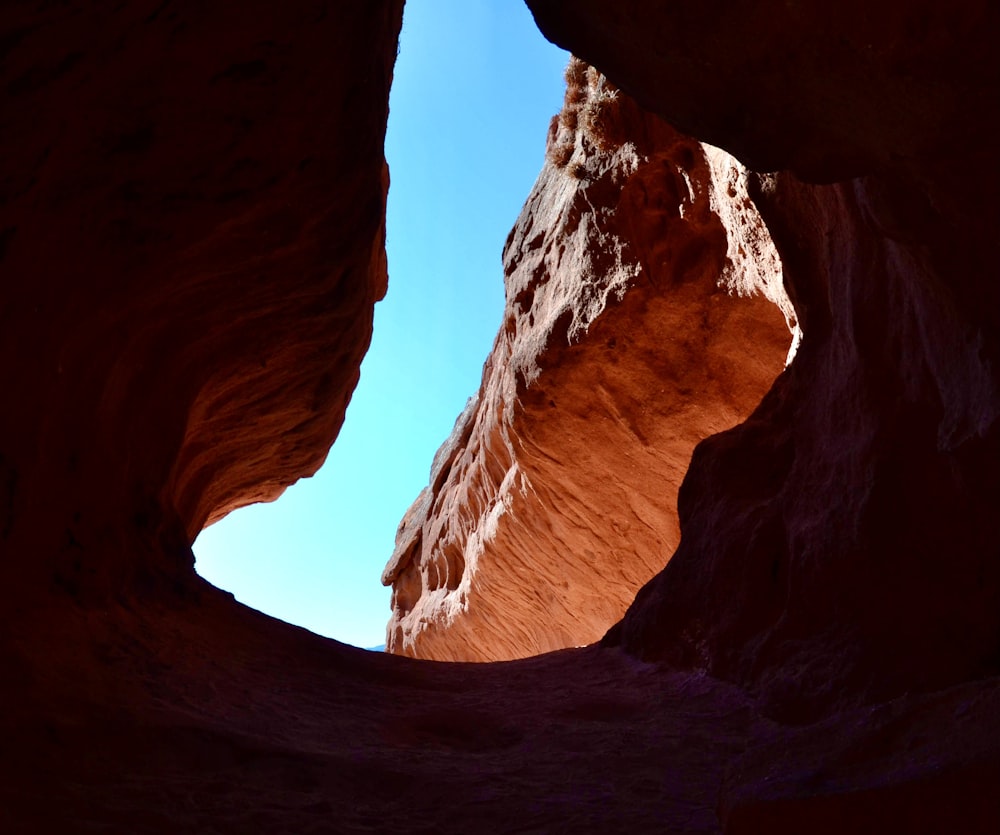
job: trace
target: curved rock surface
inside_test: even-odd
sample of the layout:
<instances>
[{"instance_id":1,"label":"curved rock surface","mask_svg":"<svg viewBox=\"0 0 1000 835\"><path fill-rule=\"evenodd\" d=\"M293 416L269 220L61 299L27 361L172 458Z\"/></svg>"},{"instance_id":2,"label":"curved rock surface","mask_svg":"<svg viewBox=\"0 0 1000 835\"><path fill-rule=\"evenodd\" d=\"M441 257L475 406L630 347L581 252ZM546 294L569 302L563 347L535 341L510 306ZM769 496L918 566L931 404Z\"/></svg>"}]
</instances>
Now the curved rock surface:
<instances>
[{"instance_id":1,"label":"curved rock surface","mask_svg":"<svg viewBox=\"0 0 1000 835\"><path fill-rule=\"evenodd\" d=\"M788 110L762 106L728 140L754 159L769 137L784 129L795 149L775 160L817 180L842 175L846 148L855 178L831 185L810 185L789 172L754 176L752 191L779 251L804 335L795 360L750 421L699 446L679 498L683 542L664 572L645 588L610 642L621 642L639 655L712 671L755 688L779 715L808 717L833 705L942 687L997 671L1000 654L1000 563L996 557L1000 534L992 507L1000 496L1000 466L993 468L1000 436L999 290L986 269L1000 219L995 193L1000 177L986 128L998 115L974 105L975 97L998 79L998 62L983 62L1000 13L971 4L946 15L925 3L858 15L778 5L763 44L775 43L774 60L798 58L800 68L776 101ZM679 123L721 128L720 102L703 90L706 105L662 94L664 46L653 33L670 32L670 69L679 73L702 49L682 11L647 12L645 29L629 29L634 48L623 54L605 29L625 21L621 5L596 0L551 20L595 62L607 58L612 78L650 98ZM755 40L723 55L724 75L756 68L763 46ZM823 71L834 52L861 56L872 83L844 77L849 67ZM831 107L820 120L811 109L837 95L849 96L854 116L848 123ZM731 44L742 21L739 17L719 19L719 38ZM558 3L531 2L543 26ZM760 90L771 91L778 64L766 63ZM916 34L911 40L881 36L891 28ZM954 94L944 111L934 105L946 89ZM796 35L819 45L800 53Z\"/></svg>"},{"instance_id":2,"label":"curved rock surface","mask_svg":"<svg viewBox=\"0 0 1000 835\"><path fill-rule=\"evenodd\" d=\"M0 188L0 385L0 560L0 830L19 833L672 831L677 833L998 832L1000 763L997 387L1000 313L995 267L1000 19L989 3L761 3L749 19L730 4L532 1L546 30L664 117L762 167L768 138L783 137L773 164L797 170L754 179L752 194L773 236L805 336L795 361L747 423L700 444L678 496L683 544L603 643L502 664L442 664L353 650L252 612L196 578L188 543L203 522L312 470L333 436L367 336L370 301L381 292L382 132L400 5L371 0L218 3L128 2L0 5ZM294 172L314 158L316 180ZM320 363L308 346L332 352Z\"/></svg>"},{"instance_id":3,"label":"curved rock surface","mask_svg":"<svg viewBox=\"0 0 1000 835\"><path fill-rule=\"evenodd\" d=\"M764 710L785 721L806 722L871 704L977 681L987 690L1000 669L1000 534L994 509L1000 496L1000 341L1000 291L992 278L1000 173L992 146L1000 115L994 105L1000 72L992 40L1000 29L1000 12L981 3L963 3L947 10L930 3L837 6L769 3L753 9L767 30L747 39L748 18L680 5L658 8L593 0L580 4L529 0L547 34L602 67L611 79L669 119L740 153L751 165L793 169L754 179L752 192L777 246L804 335L796 360L749 422L699 445L679 497L682 543L665 570L646 586L604 644L622 646L640 657L727 678L756 693ZM804 821L852 821L860 809L844 797L820 799L801 783L771 810L768 831L811 831ZM933 796L882 784L874 797L907 798L935 819L950 778L941 777ZM970 768L978 798L1000 759L994 736L991 750ZM928 719L923 731L947 748L946 730ZM701 82L707 41L718 71Z\"/></svg>"},{"instance_id":4,"label":"curved rock surface","mask_svg":"<svg viewBox=\"0 0 1000 835\"><path fill-rule=\"evenodd\" d=\"M50 578L80 594L108 595L157 572L183 577L192 569L185 547L205 524L246 503L274 499L288 484L318 468L340 427L370 337L373 305L385 292L384 203L388 180L382 149L400 3L349 3L336 12L324 4L97 3L71 12L60 6L6 4L0 15L4 39L2 129L4 152L0 205L4 305L0 309L0 354L0 390L13 393L19 407L0 411L0 504L5 553L33 553L30 561L3 560L10 570ZM136 561L129 538L138 530L144 539L170 541L171 555ZM352 88L336 81L346 74L356 79Z\"/></svg>"},{"instance_id":5,"label":"curved rock surface","mask_svg":"<svg viewBox=\"0 0 1000 835\"><path fill-rule=\"evenodd\" d=\"M430 483L406 514L382 582L393 585L393 615L387 630L387 651L419 658L484 661L516 658L596 641L619 619L639 588L661 568L678 543L676 491L697 442L746 418L781 371L791 339L783 312L791 318L776 252L746 191L746 173L728 154L684 137L610 85L601 74L574 58L568 67L566 103L550 132L545 165L503 252L507 307L479 389L435 457Z\"/></svg>"}]
</instances>

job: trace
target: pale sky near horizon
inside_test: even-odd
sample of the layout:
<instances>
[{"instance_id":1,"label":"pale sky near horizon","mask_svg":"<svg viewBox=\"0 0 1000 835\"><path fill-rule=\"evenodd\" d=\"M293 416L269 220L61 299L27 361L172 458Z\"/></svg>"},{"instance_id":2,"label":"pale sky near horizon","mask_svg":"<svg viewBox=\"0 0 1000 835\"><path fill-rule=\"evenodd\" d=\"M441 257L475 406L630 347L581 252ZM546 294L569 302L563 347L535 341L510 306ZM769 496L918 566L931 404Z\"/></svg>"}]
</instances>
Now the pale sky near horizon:
<instances>
[{"instance_id":1,"label":"pale sky near horizon","mask_svg":"<svg viewBox=\"0 0 1000 835\"><path fill-rule=\"evenodd\" d=\"M501 248L542 166L548 122L561 107L568 54L544 40L523 3L516 0L407 0L391 96L386 151L391 177L387 214L388 296L375 309L374 337L340 435L320 473L293 486L275 503L244 508L202 532L194 546L199 574L248 605L321 634L365 648L382 644L389 612L389 590L381 587L380 573L392 552L396 528L405 510L427 482L434 453L450 432L468 397L475 393L503 311Z\"/></svg>"}]
</instances>

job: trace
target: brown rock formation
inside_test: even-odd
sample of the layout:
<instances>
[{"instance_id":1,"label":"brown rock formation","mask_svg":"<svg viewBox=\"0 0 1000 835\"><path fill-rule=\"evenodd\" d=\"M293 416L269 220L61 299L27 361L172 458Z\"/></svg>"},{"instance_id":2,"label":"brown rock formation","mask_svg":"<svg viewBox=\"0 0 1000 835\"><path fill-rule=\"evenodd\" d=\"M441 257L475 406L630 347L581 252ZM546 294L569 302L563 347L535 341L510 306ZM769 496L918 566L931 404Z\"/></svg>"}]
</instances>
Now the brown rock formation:
<instances>
[{"instance_id":1,"label":"brown rock formation","mask_svg":"<svg viewBox=\"0 0 1000 835\"><path fill-rule=\"evenodd\" d=\"M721 81L755 69L764 54L771 55L744 106L751 109L762 90L769 97L727 142L753 160L794 168L812 179L856 178L829 186L809 185L790 173L755 178L754 195L778 248L805 335L795 361L750 422L700 445L681 494L682 544L667 570L645 589L613 638L640 654L707 669L761 689L776 710L799 716L827 704L939 687L995 671L1000 657L1000 564L989 542L1000 542L995 513L1000 471L983 465L994 458L1000 436L997 344L1000 305L995 282L980 280L999 224L995 192L1000 176L976 97L997 79L997 63L982 64L999 18L972 4L946 19L922 5L871 14L780 9L776 3L767 37L743 42L739 14L719 22ZM615 51L607 32L611 3L589 2L554 20L591 59L612 61L622 83L676 121L708 133L726 128L721 103L702 88L704 104L662 95L657 85L670 72L677 81L700 49L686 21L666 11L630 33L633 50ZM850 99L853 117L846 121L835 106L814 110L839 95ZM889 26L922 34L905 42L883 36ZM783 60L801 67L779 91ZM861 62L868 84L848 65L847 55ZM557 3L537 2L541 24ZM770 146L770 138L787 130L783 144ZM802 38L818 46L801 53ZM935 105L949 91L946 110ZM611 19L622 22L620 3Z\"/></svg>"},{"instance_id":2,"label":"brown rock formation","mask_svg":"<svg viewBox=\"0 0 1000 835\"><path fill-rule=\"evenodd\" d=\"M733 150L752 166L792 170L755 179L754 195L778 248L805 336L794 363L749 422L698 447L679 499L683 542L664 572L644 588L623 621L605 640L643 657L728 678L756 692L772 715L799 722L852 707L996 676L1000 663L1000 531L995 510L1000 494L1000 378L1000 299L993 273L1000 175L993 148L1000 64L992 44L1000 28L997 10L975 2L945 9L929 3L836 6L770 3L713 17L707 8L602 2L575 4L530 0L538 21L550 36L602 67L617 84L675 123ZM925 788L902 793L914 803L937 803L947 792L929 790ZM999 758L993 735L990 772L971 766L979 790ZM800 783L795 805L808 806L808 789ZM930 720L920 726L929 735L948 732ZM839 805L825 801L800 821ZM704 70L706 47L714 60L711 73ZM768 21L747 38L753 20Z\"/></svg>"},{"instance_id":3,"label":"brown rock formation","mask_svg":"<svg viewBox=\"0 0 1000 835\"><path fill-rule=\"evenodd\" d=\"M747 423L700 444L679 496L682 546L603 644L498 665L439 664L353 650L261 616L197 580L187 544L204 521L312 470L332 438L366 338L370 302L381 292L381 135L400 4L373 0L201 3L173 1L123 4L4 4L0 10L0 186L0 383L5 397L0 426L0 831L21 833L670 831L677 832L998 832L1000 756L997 401L1000 323L995 266L1000 19L987 3L759 3L750 17L730 4L531 0L545 28L652 109L755 165L797 170L757 179L754 195L775 240L805 336L794 364Z\"/></svg>"},{"instance_id":4,"label":"brown rock formation","mask_svg":"<svg viewBox=\"0 0 1000 835\"><path fill-rule=\"evenodd\" d=\"M420 658L484 661L515 658L597 641L622 615L639 587L658 571L679 543L675 495L696 443L745 419L783 367L791 339L779 303L791 317L774 248L746 192L744 171L728 154L684 137L613 88L601 74L574 59L567 71L566 103L550 132L546 163L506 244L504 266L507 303L501 329L485 367L482 385L435 458L430 483L403 520L382 582L393 585L393 615L387 631L387 650Z\"/></svg>"},{"instance_id":5,"label":"brown rock formation","mask_svg":"<svg viewBox=\"0 0 1000 835\"><path fill-rule=\"evenodd\" d=\"M0 385L19 405L0 411L1 529L7 554L33 553L28 561L5 560L9 571L34 575L30 586L46 585L50 577L74 592L106 596L151 573L187 576L192 566L185 547L208 522L241 505L275 498L288 484L318 468L338 430L370 337L373 303L385 293L384 210L387 176L381 149L400 3L354 3L336 13L318 4L105 3L71 14L61 7L6 5L0 15L4 47L2 124L4 153L0 223L3 245L0 350L5 358ZM171 554L136 560L133 533L170 543ZM336 81L347 73L355 78L353 89ZM4 584L20 597L23 582Z\"/></svg>"}]
</instances>

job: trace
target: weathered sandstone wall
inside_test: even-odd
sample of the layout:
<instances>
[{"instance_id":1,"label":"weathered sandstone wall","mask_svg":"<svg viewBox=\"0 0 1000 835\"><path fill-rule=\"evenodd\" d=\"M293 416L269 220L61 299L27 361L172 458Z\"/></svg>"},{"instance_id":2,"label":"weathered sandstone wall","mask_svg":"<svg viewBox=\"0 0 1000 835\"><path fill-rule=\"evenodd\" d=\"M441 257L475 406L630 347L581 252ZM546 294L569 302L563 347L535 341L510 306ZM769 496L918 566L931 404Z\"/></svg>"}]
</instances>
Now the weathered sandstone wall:
<instances>
[{"instance_id":1,"label":"weathered sandstone wall","mask_svg":"<svg viewBox=\"0 0 1000 835\"><path fill-rule=\"evenodd\" d=\"M381 146L402 0L380 3L242 3L6 4L1 11L3 152L0 204L2 303L0 307L0 387L17 407L0 409L0 523L5 569L20 578L3 586L18 596L53 582L76 595L106 596L162 573L182 581L192 572L188 545L206 523L245 503L273 499L292 481L319 468L340 426L370 337L373 305L385 292L384 203L388 180ZM153 544L149 558L136 558L136 539Z\"/></svg>"},{"instance_id":2,"label":"weathered sandstone wall","mask_svg":"<svg viewBox=\"0 0 1000 835\"><path fill-rule=\"evenodd\" d=\"M544 30L607 70L612 80L667 117L735 150L752 165L792 170L753 178L752 192L778 248L805 337L794 362L750 421L699 446L679 498L683 542L665 571L646 587L610 640L640 655L706 670L757 688L777 713L799 717L838 703L940 687L998 671L1000 655L1000 529L994 508L1000 496L1000 346L1000 293L989 264L998 221L998 168L991 143L997 109L983 109L985 89L997 83L997 62L983 63L997 15L971 3L953 12L923 4L826 10L768 4L753 13L769 23L759 37L745 39L741 12L714 21L711 50L720 71L707 75L697 68L710 13L587 0L565 15L559 2L532 1ZM737 119L729 103L735 98L752 118Z\"/></svg>"},{"instance_id":3,"label":"weathered sandstone wall","mask_svg":"<svg viewBox=\"0 0 1000 835\"><path fill-rule=\"evenodd\" d=\"M565 107L550 129L546 163L503 252L507 307L480 386L433 462L430 482L403 519L383 582L393 584L393 615L386 634L389 651L421 658L483 661L514 658L596 641L621 617L639 587L659 570L679 543L675 495L696 443L739 422L751 412L783 367L791 339L783 312L791 318L776 253L746 190L745 172L728 154L684 137L611 86L601 74L574 58L568 69Z\"/></svg>"},{"instance_id":4,"label":"weathered sandstone wall","mask_svg":"<svg viewBox=\"0 0 1000 835\"><path fill-rule=\"evenodd\" d=\"M368 333L371 301L381 293L382 135L401 5L370 0L217 3L141 0L128 3L25 2L0 4L0 392L0 751L0 831L21 833L476 832L879 833L1000 832L1000 731L997 392L1000 304L996 271L999 12L985 1L668 3L530 0L545 31L599 68L647 109L774 177L751 177L751 194L772 234L805 337L795 361L747 423L699 444L678 498L682 545L603 643L501 664L442 664L350 649L249 610L196 578L188 544L204 521L313 471L335 433Z\"/></svg>"}]
</instances>

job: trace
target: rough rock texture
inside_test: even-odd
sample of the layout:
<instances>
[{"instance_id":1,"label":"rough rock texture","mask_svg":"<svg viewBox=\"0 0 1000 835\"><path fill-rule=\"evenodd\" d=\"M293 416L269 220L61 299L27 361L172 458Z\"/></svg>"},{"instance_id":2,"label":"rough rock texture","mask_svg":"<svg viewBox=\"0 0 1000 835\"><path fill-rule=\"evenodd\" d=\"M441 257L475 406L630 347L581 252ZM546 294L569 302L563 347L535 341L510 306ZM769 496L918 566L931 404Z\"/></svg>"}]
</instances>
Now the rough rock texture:
<instances>
[{"instance_id":1,"label":"rough rock texture","mask_svg":"<svg viewBox=\"0 0 1000 835\"><path fill-rule=\"evenodd\" d=\"M919 170L925 162L958 156L980 137L985 120L991 120L997 70L995 58L982 48L995 36L995 11L986 0L968 0L947 6L924 0L915 3L847 1L833 6L812 1L760 0L735 7L723 0L683 0L653 9L643 0L527 0L539 26L546 35L599 68L621 89L686 133L729 150L751 168L760 171L790 170L808 181L831 182L880 167L904 166Z\"/></svg>"},{"instance_id":2,"label":"rough rock texture","mask_svg":"<svg viewBox=\"0 0 1000 835\"><path fill-rule=\"evenodd\" d=\"M814 833L825 835L848 832L875 833L994 832L1000 822L1000 802L995 791L1000 782L1000 758L996 755L1000 730L996 710L1000 705L1000 678L927 694L910 695L885 703L837 713L826 720L803 728L760 725L752 734L745 753L729 765L720 794L720 819L727 835Z\"/></svg>"},{"instance_id":3,"label":"rough rock texture","mask_svg":"<svg viewBox=\"0 0 1000 835\"><path fill-rule=\"evenodd\" d=\"M1000 64L993 44L1000 28L997 8L973 1L946 8L930 3L837 5L765 3L720 15L703 6L601 2L566 3L529 0L546 34L601 67L615 83L674 123L733 151L751 166L791 170L755 179L753 194L778 248L804 336L795 361L748 423L699 445L679 498L683 542L663 573L642 590L622 623L605 640L641 657L728 678L757 693L764 710L783 720L801 722L871 703L986 679L1000 671L1000 448L1000 290L994 278L1000 173L994 149ZM948 733L928 719L925 734ZM989 756L995 764L1000 753L995 735ZM807 806L808 787L801 785L798 800Z\"/></svg>"},{"instance_id":4,"label":"rough rock texture","mask_svg":"<svg viewBox=\"0 0 1000 835\"><path fill-rule=\"evenodd\" d=\"M187 544L203 521L313 469L333 435L367 335L368 304L380 293L381 135L400 6L391 2L173 3L6 3L1 7L0 312L0 560L0 831L24 833L467 832L1000 832L998 660L996 378L1000 309L995 263L1000 20L987 3L760 3L749 20L727 3L570 3L538 20L647 106L754 163L763 137L786 137L768 166L791 166L817 187L786 173L757 180L756 199L774 237L805 334L797 359L749 422L699 446L679 498L683 544L604 644L495 665L440 664L352 650L250 611L197 579ZM295 172L313 158L316 180ZM170 208L192 194L190 212ZM659 76L655 56L672 56Z\"/></svg>"},{"instance_id":5,"label":"rough rock texture","mask_svg":"<svg viewBox=\"0 0 1000 835\"><path fill-rule=\"evenodd\" d=\"M36 644L43 634L50 654L27 671L5 662L5 691L14 676L20 684L0 715L4 754L0 768L0 829L20 835L91 832L152 835L187 833L458 833L667 831L717 833L716 798L728 764L740 757L749 728L765 740L772 729L740 691L712 679L672 674L615 650L592 647L499 665L441 664L352 649L267 618L208 588L186 607L151 604L106 613L71 611L52 622L30 623Z\"/></svg>"},{"instance_id":6,"label":"rough rock texture","mask_svg":"<svg viewBox=\"0 0 1000 835\"><path fill-rule=\"evenodd\" d=\"M746 418L781 371L792 340L781 309L791 317L775 251L746 190L745 172L728 154L688 139L614 89L601 74L574 58L567 71L566 102L550 131L546 163L503 252L507 307L479 389L434 460L430 483L404 517L382 582L393 585L393 615L387 630L387 650L419 658L486 661L521 657L596 641L621 617L639 587L660 570L679 542L675 495L697 442Z\"/></svg>"},{"instance_id":7,"label":"rough rock texture","mask_svg":"<svg viewBox=\"0 0 1000 835\"><path fill-rule=\"evenodd\" d=\"M942 85L953 79L958 104L997 74L997 60L984 66L986 32L996 32L997 15L971 5L943 18L921 5L876 17L774 10L785 49L771 53L776 66L793 51L804 64L778 100L788 112L763 108L728 142L754 159L757 146L786 127L798 150L764 159L825 180L845 173L843 156L826 147L849 148L855 178L835 185L811 186L789 173L755 178L754 196L776 242L805 335L794 362L750 421L699 446L681 494L682 545L664 573L645 589L614 638L641 655L702 667L760 688L778 711L797 714L833 700L894 696L909 690L939 687L996 671L1000 658L1000 530L994 509L1000 496L1000 467L993 467L1000 435L998 288L987 276L998 223L996 189L1000 177L987 130L971 131L972 112L963 112L946 133L941 120L952 114L930 108ZM656 88L665 47L652 33L671 32L669 71L678 72L700 47L683 39L684 19L665 10L642 31L629 29L633 49L615 57L624 85L645 84L675 122L700 125L714 117L712 96L697 114ZM594 35L592 61L604 58L610 3L587 2L558 23ZM848 85L837 71L820 75L829 48L863 53L873 83ZM804 129L815 107L839 91L853 97L854 118L838 130L835 110ZM928 34L914 43L868 44L888 24ZM818 32L825 27L822 47L803 54L788 36ZM761 46L754 40L742 53L724 52L724 60L753 67ZM720 22L720 38L735 37L739 16ZM895 145L898 111L904 111L907 139ZM927 92L908 91L911 77L926 80ZM960 41L967 51L951 60L950 46Z\"/></svg>"}]
</instances>

